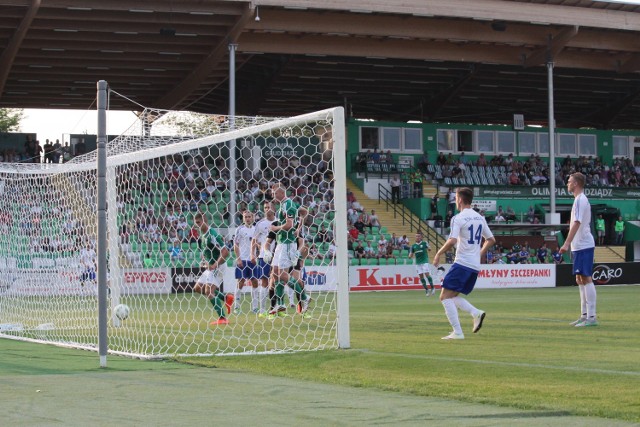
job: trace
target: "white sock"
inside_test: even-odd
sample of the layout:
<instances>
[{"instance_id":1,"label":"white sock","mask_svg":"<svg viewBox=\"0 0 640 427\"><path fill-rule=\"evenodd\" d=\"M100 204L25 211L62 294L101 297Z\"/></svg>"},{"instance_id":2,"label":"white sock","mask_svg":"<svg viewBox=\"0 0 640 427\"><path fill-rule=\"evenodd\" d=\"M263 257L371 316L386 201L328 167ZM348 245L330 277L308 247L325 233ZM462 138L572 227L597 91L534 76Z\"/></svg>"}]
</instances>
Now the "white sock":
<instances>
[{"instance_id":1,"label":"white sock","mask_svg":"<svg viewBox=\"0 0 640 427\"><path fill-rule=\"evenodd\" d=\"M467 312L473 316L479 315L480 311L470 303L464 298L459 296L455 296L457 297L452 298L457 308Z\"/></svg>"},{"instance_id":2,"label":"white sock","mask_svg":"<svg viewBox=\"0 0 640 427\"><path fill-rule=\"evenodd\" d=\"M455 302L451 299L445 299L441 302L444 307L446 315L453 329L456 334L463 334L460 324L459 320L458 313Z\"/></svg>"},{"instance_id":3,"label":"white sock","mask_svg":"<svg viewBox=\"0 0 640 427\"><path fill-rule=\"evenodd\" d=\"M591 282L584 285L585 297L586 297L587 317L588 320L596 320L596 292L595 285Z\"/></svg>"},{"instance_id":4,"label":"white sock","mask_svg":"<svg viewBox=\"0 0 640 427\"><path fill-rule=\"evenodd\" d=\"M235 296L235 307L240 307L241 304L242 290L238 284L236 288L234 298Z\"/></svg>"},{"instance_id":5,"label":"white sock","mask_svg":"<svg viewBox=\"0 0 640 427\"><path fill-rule=\"evenodd\" d=\"M252 287L251 290L252 303L251 304L252 310L257 310L259 306L259 301L258 290L257 286L256 288Z\"/></svg>"},{"instance_id":6,"label":"white sock","mask_svg":"<svg viewBox=\"0 0 640 427\"><path fill-rule=\"evenodd\" d=\"M580 294L581 317L586 318L587 318L587 302L585 289L585 285L578 285L578 286Z\"/></svg>"},{"instance_id":7,"label":"white sock","mask_svg":"<svg viewBox=\"0 0 640 427\"><path fill-rule=\"evenodd\" d=\"M293 289L291 287L287 286L286 287L288 298L290 305L292 304L296 304L295 299L295 293Z\"/></svg>"},{"instance_id":8,"label":"white sock","mask_svg":"<svg viewBox=\"0 0 640 427\"><path fill-rule=\"evenodd\" d=\"M259 308L260 312L265 312L267 307L267 297L268 293L267 292L267 288L260 286L259 289Z\"/></svg>"}]
</instances>

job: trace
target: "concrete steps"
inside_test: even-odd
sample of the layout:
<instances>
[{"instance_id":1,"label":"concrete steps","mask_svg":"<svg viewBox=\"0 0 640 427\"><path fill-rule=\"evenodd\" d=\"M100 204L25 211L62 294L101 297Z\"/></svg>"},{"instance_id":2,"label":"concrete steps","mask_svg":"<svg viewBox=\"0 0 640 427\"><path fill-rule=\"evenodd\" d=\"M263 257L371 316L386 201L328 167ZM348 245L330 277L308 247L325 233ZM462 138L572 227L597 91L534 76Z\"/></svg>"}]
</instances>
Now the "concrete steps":
<instances>
[{"instance_id":1,"label":"concrete steps","mask_svg":"<svg viewBox=\"0 0 640 427\"><path fill-rule=\"evenodd\" d=\"M597 246L595 249L595 261L599 263L614 262L625 262L625 246Z\"/></svg>"}]
</instances>

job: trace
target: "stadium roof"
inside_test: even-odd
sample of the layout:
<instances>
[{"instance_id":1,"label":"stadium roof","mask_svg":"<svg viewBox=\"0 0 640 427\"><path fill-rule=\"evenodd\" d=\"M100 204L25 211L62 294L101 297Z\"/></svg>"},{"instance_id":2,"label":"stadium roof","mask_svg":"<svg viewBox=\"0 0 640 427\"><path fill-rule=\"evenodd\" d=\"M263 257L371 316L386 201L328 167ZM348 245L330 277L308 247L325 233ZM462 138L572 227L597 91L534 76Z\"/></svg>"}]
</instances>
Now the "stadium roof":
<instances>
[{"instance_id":1,"label":"stadium roof","mask_svg":"<svg viewBox=\"0 0 640 427\"><path fill-rule=\"evenodd\" d=\"M346 105L348 116L396 121L420 120L431 122L511 123L514 113L524 114L526 123L547 123L547 59L551 54L554 62L555 115L558 127L640 128L640 6L589 0L269 0L240 1L169 0L0 0L0 40L4 48L0 56L0 107L89 109L95 97L97 80L106 79L112 89L145 106L224 114L228 108L228 43L237 43L237 115L292 115L337 105ZM138 107L113 95L110 108L130 110Z\"/></svg>"}]
</instances>

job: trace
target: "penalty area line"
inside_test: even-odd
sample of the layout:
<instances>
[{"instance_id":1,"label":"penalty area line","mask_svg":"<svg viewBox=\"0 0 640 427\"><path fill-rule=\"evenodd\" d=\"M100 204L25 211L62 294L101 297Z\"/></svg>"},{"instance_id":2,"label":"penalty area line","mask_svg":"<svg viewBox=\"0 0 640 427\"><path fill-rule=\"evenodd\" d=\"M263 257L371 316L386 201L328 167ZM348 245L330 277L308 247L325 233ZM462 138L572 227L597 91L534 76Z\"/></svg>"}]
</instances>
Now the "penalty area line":
<instances>
[{"instance_id":1,"label":"penalty area line","mask_svg":"<svg viewBox=\"0 0 640 427\"><path fill-rule=\"evenodd\" d=\"M634 371L621 371L593 368L587 368L572 366L560 366L515 362L507 362L487 360L471 359L458 358L400 353L386 352L364 349L353 349L365 354L369 354L387 356L394 356L411 359L417 359L441 361L448 361L489 365L518 367L568 371L591 373L640 377L640 372Z\"/></svg>"}]
</instances>

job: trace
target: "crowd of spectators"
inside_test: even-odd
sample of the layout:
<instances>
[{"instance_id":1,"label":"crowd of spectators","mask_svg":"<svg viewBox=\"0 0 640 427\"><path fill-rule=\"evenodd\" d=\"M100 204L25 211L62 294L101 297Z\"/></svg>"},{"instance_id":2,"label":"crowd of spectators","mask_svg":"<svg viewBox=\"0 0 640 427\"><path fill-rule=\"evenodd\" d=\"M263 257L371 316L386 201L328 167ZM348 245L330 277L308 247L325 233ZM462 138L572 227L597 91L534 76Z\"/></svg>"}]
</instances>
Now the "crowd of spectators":
<instances>
[{"instance_id":1,"label":"crowd of spectators","mask_svg":"<svg viewBox=\"0 0 640 427\"><path fill-rule=\"evenodd\" d=\"M289 189L289 197L298 204L309 208L304 231L310 243L329 243L333 241L332 233L324 223L331 219L334 209L333 176L327 162L319 156L315 159L310 156L269 158L263 167L253 172L246 168L238 170L235 180L235 190L232 198L229 167L221 156L205 156L199 154L175 155L142 162L123 170L119 175L118 186L120 217L127 218L120 225L120 243L160 243L174 261L184 260L193 243L199 243L199 230L193 224L192 218L198 213L207 214L215 227L225 228L242 223L242 214L247 210L253 212L256 222L264 217L264 203L273 200L272 186L277 183ZM236 217L232 219L230 207L232 200L236 202ZM232 247L230 239L227 244Z\"/></svg>"},{"instance_id":2,"label":"crowd of spectators","mask_svg":"<svg viewBox=\"0 0 640 427\"><path fill-rule=\"evenodd\" d=\"M12 148L8 148L0 150L0 162L13 163L58 163L68 161L75 156L86 153L86 146L83 139L74 146L76 147L71 147L67 141L63 146L58 139L54 141L47 138L43 146L39 140L32 139L31 135L27 135L23 149L19 150Z\"/></svg>"},{"instance_id":3,"label":"crowd of spectators","mask_svg":"<svg viewBox=\"0 0 640 427\"><path fill-rule=\"evenodd\" d=\"M552 250L548 248L546 243L543 242L538 248L531 246L527 240L522 245L517 241L510 247L505 247L500 240L494 246L487 251L486 260L487 264L561 264L565 261L557 246Z\"/></svg>"}]
</instances>

